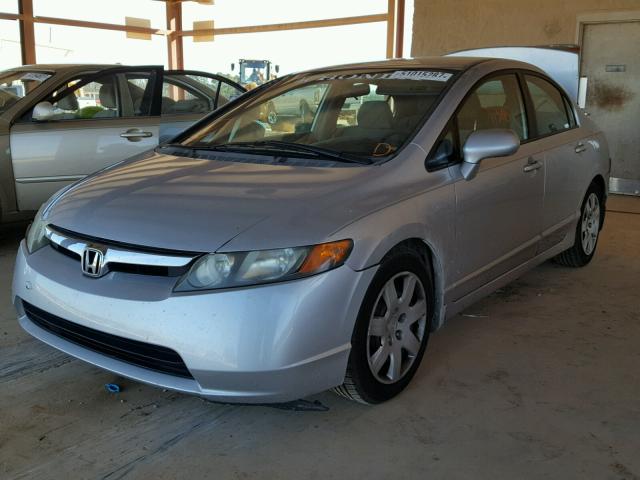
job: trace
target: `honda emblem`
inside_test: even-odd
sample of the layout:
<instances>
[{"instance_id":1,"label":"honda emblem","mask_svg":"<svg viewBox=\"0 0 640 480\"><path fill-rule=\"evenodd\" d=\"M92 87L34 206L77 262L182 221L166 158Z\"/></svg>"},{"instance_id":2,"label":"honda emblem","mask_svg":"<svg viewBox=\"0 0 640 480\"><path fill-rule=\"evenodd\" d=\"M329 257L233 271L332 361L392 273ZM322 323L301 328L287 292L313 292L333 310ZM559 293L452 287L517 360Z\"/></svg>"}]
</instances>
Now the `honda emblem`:
<instances>
[{"instance_id":1,"label":"honda emblem","mask_svg":"<svg viewBox=\"0 0 640 480\"><path fill-rule=\"evenodd\" d=\"M99 249L91 247L86 247L83 252L81 262L82 271L85 275L96 278L101 277L104 273L104 252Z\"/></svg>"}]
</instances>

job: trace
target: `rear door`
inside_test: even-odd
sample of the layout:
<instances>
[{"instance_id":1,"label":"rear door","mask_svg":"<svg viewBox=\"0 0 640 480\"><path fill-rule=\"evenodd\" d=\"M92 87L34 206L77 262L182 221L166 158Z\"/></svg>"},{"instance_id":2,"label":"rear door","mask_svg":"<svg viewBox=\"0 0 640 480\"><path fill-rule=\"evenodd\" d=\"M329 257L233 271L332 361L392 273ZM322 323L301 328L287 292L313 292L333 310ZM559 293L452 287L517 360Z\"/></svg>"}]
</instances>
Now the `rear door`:
<instances>
[{"instance_id":1,"label":"rear door","mask_svg":"<svg viewBox=\"0 0 640 480\"><path fill-rule=\"evenodd\" d=\"M561 242L575 227L575 215L579 208L589 181L586 176L591 172L585 166L591 164L589 156L593 151L577 125L575 114L571 103L562 91L540 74L524 72L523 83L528 94L532 136L531 143L544 152L545 174L545 187L542 236L539 252L548 250Z\"/></svg>"},{"instance_id":2,"label":"rear door","mask_svg":"<svg viewBox=\"0 0 640 480\"><path fill-rule=\"evenodd\" d=\"M161 143L172 138L204 116L237 97L246 91L243 87L221 76L197 71L170 70L165 72L162 86L160 139Z\"/></svg>"},{"instance_id":3,"label":"rear door","mask_svg":"<svg viewBox=\"0 0 640 480\"><path fill-rule=\"evenodd\" d=\"M53 193L68 184L98 170L155 147L158 143L160 106L156 92L160 87L162 76L162 67L119 67L98 72L82 74L61 85L47 98L56 110L55 118L44 123L32 120L32 107L11 126L10 135L13 168L16 185L17 206L20 211L36 210Z\"/></svg>"}]
</instances>

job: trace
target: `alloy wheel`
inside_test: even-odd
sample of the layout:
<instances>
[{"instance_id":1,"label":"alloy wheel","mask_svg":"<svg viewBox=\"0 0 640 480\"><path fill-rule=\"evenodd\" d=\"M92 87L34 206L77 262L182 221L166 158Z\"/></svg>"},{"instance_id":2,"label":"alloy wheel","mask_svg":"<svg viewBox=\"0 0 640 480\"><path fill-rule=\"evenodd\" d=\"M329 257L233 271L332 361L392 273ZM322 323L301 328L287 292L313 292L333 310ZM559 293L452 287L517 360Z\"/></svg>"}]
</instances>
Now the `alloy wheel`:
<instances>
[{"instance_id":1,"label":"alloy wheel","mask_svg":"<svg viewBox=\"0 0 640 480\"><path fill-rule=\"evenodd\" d=\"M370 370L374 377L382 383L388 384L395 383L405 376L410 369L419 353L425 333L427 322L427 303L424 287L418 276L411 272L406 271L398 274L387 281L381 290L374 305L369 324L367 340L367 357Z\"/></svg>"},{"instance_id":2,"label":"alloy wheel","mask_svg":"<svg viewBox=\"0 0 640 480\"><path fill-rule=\"evenodd\" d=\"M583 250L586 255L591 255L595 248L599 231L600 221L600 205L598 197L595 193L591 193L586 201L582 215L581 232L581 241Z\"/></svg>"}]
</instances>

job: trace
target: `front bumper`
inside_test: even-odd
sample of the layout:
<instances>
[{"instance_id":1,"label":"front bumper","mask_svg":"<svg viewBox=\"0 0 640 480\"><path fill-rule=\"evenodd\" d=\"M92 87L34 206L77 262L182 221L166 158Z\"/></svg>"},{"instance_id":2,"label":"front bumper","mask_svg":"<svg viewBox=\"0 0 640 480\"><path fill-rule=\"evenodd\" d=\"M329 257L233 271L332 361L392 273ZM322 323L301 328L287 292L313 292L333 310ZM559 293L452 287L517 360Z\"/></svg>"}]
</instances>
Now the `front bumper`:
<instances>
[{"instance_id":1,"label":"front bumper","mask_svg":"<svg viewBox=\"0 0 640 480\"><path fill-rule=\"evenodd\" d=\"M250 403L279 402L293 400L339 385L343 380L350 348L350 340L359 307L376 268L355 272L346 265L323 274L289 282L254 287L174 295L172 291L176 278L112 272L97 280L82 275L79 262L47 247L28 256L23 241L18 252L13 282L13 297L22 327L36 338L71 355L126 377L165 388L201 395L217 401ZM62 319L105 333L171 349L179 354L193 378L186 378L150 370L81 346L39 326L24 313L23 301Z\"/></svg>"}]
</instances>

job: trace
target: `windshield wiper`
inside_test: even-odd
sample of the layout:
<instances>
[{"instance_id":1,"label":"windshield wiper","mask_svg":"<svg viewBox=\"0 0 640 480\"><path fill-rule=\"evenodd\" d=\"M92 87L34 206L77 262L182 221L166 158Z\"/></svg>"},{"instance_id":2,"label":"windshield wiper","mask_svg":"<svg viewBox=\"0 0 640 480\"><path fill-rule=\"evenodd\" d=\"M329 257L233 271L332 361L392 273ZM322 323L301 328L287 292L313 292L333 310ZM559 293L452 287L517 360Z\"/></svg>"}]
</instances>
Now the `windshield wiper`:
<instances>
[{"instance_id":1,"label":"windshield wiper","mask_svg":"<svg viewBox=\"0 0 640 480\"><path fill-rule=\"evenodd\" d=\"M310 145L274 140L260 140L260 141L205 145L201 146L189 146L197 150L207 150L232 151L234 150L261 149L283 153L289 152L310 154L316 157L330 158L340 162L355 163L369 165L373 162L367 157L350 154Z\"/></svg>"}]
</instances>

